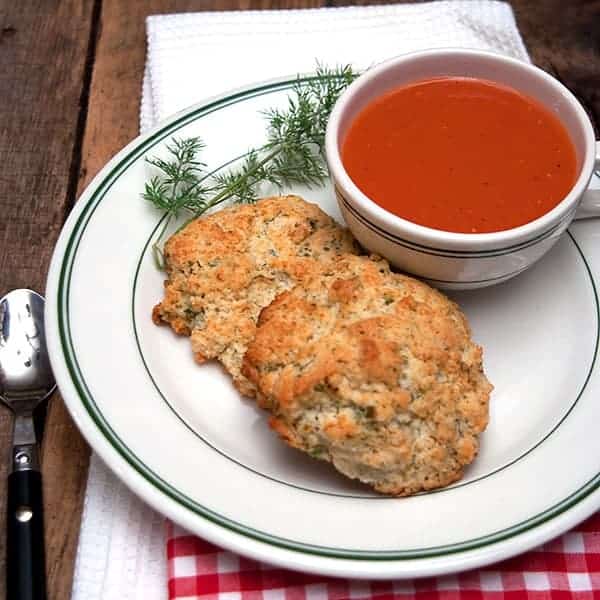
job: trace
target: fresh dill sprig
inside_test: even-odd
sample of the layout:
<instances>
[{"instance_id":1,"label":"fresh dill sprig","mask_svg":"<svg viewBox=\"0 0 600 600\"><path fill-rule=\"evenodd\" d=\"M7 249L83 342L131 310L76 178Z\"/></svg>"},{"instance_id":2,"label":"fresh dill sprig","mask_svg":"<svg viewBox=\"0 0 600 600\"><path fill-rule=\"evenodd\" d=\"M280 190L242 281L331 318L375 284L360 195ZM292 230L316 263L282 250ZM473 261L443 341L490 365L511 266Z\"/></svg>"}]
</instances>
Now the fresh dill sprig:
<instances>
[{"instance_id":1,"label":"fresh dill sprig","mask_svg":"<svg viewBox=\"0 0 600 600\"><path fill-rule=\"evenodd\" d=\"M294 95L289 97L286 110L272 109L264 112L268 122L269 141L267 146L274 146L278 144L295 146L309 143L315 145L319 152L323 153L326 128L328 119L335 103L342 92L359 75L349 65L331 70L318 64L315 76L304 83L299 81L294 87Z\"/></svg>"},{"instance_id":2,"label":"fresh dill sprig","mask_svg":"<svg viewBox=\"0 0 600 600\"><path fill-rule=\"evenodd\" d=\"M173 138L172 143L166 147L173 160L166 160L158 158L145 159L148 163L161 171L162 176L154 176L146 183L142 197L164 212L166 217L160 233L152 248L155 261L158 267L162 269L164 263L160 243L171 220L178 217L180 212L184 210L194 215L204 213L206 189L201 186L203 169L207 165L195 159L204 145L199 138L189 138L181 140Z\"/></svg>"},{"instance_id":3,"label":"fresh dill sprig","mask_svg":"<svg viewBox=\"0 0 600 600\"><path fill-rule=\"evenodd\" d=\"M161 175L152 177L145 187L143 198L167 215L163 228L153 247L154 256L159 269L164 265L160 243L170 221L184 211L193 219L222 202L243 203L255 202L265 186L270 185L280 191L287 186L296 184L313 187L321 184L328 174L324 157L324 145L327 122L332 109L340 94L359 75L349 66L329 68L318 65L315 77L297 80L285 108L264 111L267 130L267 141L262 147L249 149L240 165L221 172L205 173L205 165L196 158L204 146L199 138L175 140L167 148L172 158L168 160L153 158L146 161L161 171Z\"/></svg>"},{"instance_id":4,"label":"fresh dill sprig","mask_svg":"<svg viewBox=\"0 0 600 600\"><path fill-rule=\"evenodd\" d=\"M148 163L156 167L163 173L162 177L154 176L145 185L144 198L160 208L176 215L182 208L194 213L202 209L204 191L198 184L199 176L206 165L196 160L197 155L204 145L199 138L190 138L182 140L174 138L171 145L167 145L167 150L172 157L170 161L159 158L146 159Z\"/></svg>"}]
</instances>

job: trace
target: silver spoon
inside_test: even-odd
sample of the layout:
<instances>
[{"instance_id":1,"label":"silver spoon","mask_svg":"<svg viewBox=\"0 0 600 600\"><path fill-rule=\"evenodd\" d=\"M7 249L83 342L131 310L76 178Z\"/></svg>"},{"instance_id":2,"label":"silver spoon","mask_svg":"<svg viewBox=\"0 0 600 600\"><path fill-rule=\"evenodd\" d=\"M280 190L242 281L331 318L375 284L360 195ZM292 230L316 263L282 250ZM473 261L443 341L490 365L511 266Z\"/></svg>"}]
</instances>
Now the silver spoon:
<instances>
[{"instance_id":1,"label":"silver spoon","mask_svg":"<svg viewBox=\"0 0 600 600\"><path fill-rule=\"evenodd\" d=\"M0 298L0 399L14 412L11 471L8 478L7 521L7 600L41 600L46 598L44 548L42 489L38 450L33 420L33 411L38 404L49 396L55 388L55 382L50 366L46 345L44 327L44 298L31 290L17 289Z\"/></svg>"}]
</instances>

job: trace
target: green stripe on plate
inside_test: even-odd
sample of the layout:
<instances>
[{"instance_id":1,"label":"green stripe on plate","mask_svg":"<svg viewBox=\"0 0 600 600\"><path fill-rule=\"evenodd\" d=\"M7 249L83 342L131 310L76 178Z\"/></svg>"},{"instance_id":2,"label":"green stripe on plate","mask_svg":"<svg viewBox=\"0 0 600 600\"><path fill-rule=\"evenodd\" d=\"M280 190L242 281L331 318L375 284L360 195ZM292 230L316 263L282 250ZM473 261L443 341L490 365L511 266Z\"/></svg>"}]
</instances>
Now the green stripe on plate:
<instances>
[{"instance_id":1,"label":"green stripe on plate","mask_svg":"<svg viewBox=\"0 0 600 600\"><path fill-rule=\"evenodd\" d=\"M481 548L517 535L551 519L572 507L600 486L600 472L577 490L550 508L511 527L483 536L462 542L432 547L391 551L368 551L330 547L301 543L294 540L271 535L227 518L184 495L155 473L151 468L138 458L112 428L99 409L80 369L72 339L69 319L70 313L70 287L74 261L83 235L95 211L114 183L132 163L161 141L189 123L200 119L213 112L255 97L291 88L298 80L293 79L252 88L215 100L184 115L160 129L137 146L118 163L97 186L77 220L68 239L60 270L58 290L58 316L59 334L67 368L84 408L101 433L119 455L150 484L170 499L199 516L239 534L276 546L304 553L335 558L377 561L404 560L432 557ZM581 395L591 376L598 352L600 313L597 291L592 273L583 253L573 237L569 234L585 265L593 290L596 306L596 320L597 332L592 364L584 385L576 400L561 422L566 418ZM300 82L308 81L314 78L303 78Z\"/></svg>"}]
</instances>

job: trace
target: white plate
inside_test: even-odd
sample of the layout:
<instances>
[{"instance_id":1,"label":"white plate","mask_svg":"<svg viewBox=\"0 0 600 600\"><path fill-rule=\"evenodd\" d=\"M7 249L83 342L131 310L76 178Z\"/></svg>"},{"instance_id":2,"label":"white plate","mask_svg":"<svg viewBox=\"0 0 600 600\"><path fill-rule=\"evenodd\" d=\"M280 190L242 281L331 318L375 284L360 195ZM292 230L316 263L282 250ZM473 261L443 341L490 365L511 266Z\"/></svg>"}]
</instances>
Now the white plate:
<instances>
[{"instance_id":1,"label":"white plate","mask_svg":"<svg viewBox=\"0 0 600 600\"><path fill-rule=\"evenodd\" d=\"M163 154L170 138L200 135L208 145L202 158L213 168L240 155L265 139L261 110L285 102L292 82L280 81L249 88L190 108L129 144L95 178L70 215L55 250L47 286L47 334L56 378L71 414L92 447L127 485L157 510L206 539L243 554L296 569L350 577L397 578L439 574L480 566L521 552L572 527L600 507L600 437L595 429L600 421L600 376L596 363L599 323L597 282L600 271L600 232L597 221L577 223L546 257L528 272L501 286L455 295L472 323L475 339L485 348L485 369L495 388L491 400L491 419L478 457L461 482L449 488L404 499L383 498L340 476L326 465L282 445L267 426L265 416L252 402L239 397L218 365L196 366L187 340L151 323L151 307L161 299L163 274L155 269L149 250L160 216L139 197L150 170L143 157ZM339 218L330 189L304 194Z\"/></svg>"}]
</instances>

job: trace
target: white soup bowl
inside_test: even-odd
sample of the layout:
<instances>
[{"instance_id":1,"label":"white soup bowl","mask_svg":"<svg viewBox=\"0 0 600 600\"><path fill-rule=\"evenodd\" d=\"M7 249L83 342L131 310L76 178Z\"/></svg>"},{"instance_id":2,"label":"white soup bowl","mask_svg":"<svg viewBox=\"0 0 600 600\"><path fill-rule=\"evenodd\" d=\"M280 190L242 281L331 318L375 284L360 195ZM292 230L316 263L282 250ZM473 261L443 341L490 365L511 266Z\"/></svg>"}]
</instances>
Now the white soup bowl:
<instances>
[{"instance_id":1,"label":"white soup bowl","mask_svg":"<svg viewBox=\"0 0 600 600\"><path fill-rule=\"evenodd\" d=\"M425 279L437 287L449 289L470 289L488 286L505 281L524 271L542 257L564 233L574 218L600 216L600 178L590 184L594 169L598 169L598 148L592 125L585 111L573 94L563 85L544 71L530 64L494 53L463 49L438 49L402 55L375 66L356 79L340 97L330 116L326 137L326 156L341 212L349 228L364 248L387 259L397 268ZM552 209L537 219L512 229L489 233L455 233L422 226L390 213L364 194L350 178L341 160L341 148L349 128L356 116L375 99L402 85L442 76L457 76L486 79L505 85L537 100L553 112L566 128L575 147L577 163L577 178L569 193ZM398 194L402 193L403 185L398 181Z\"/></svg>"}]
</instances>

